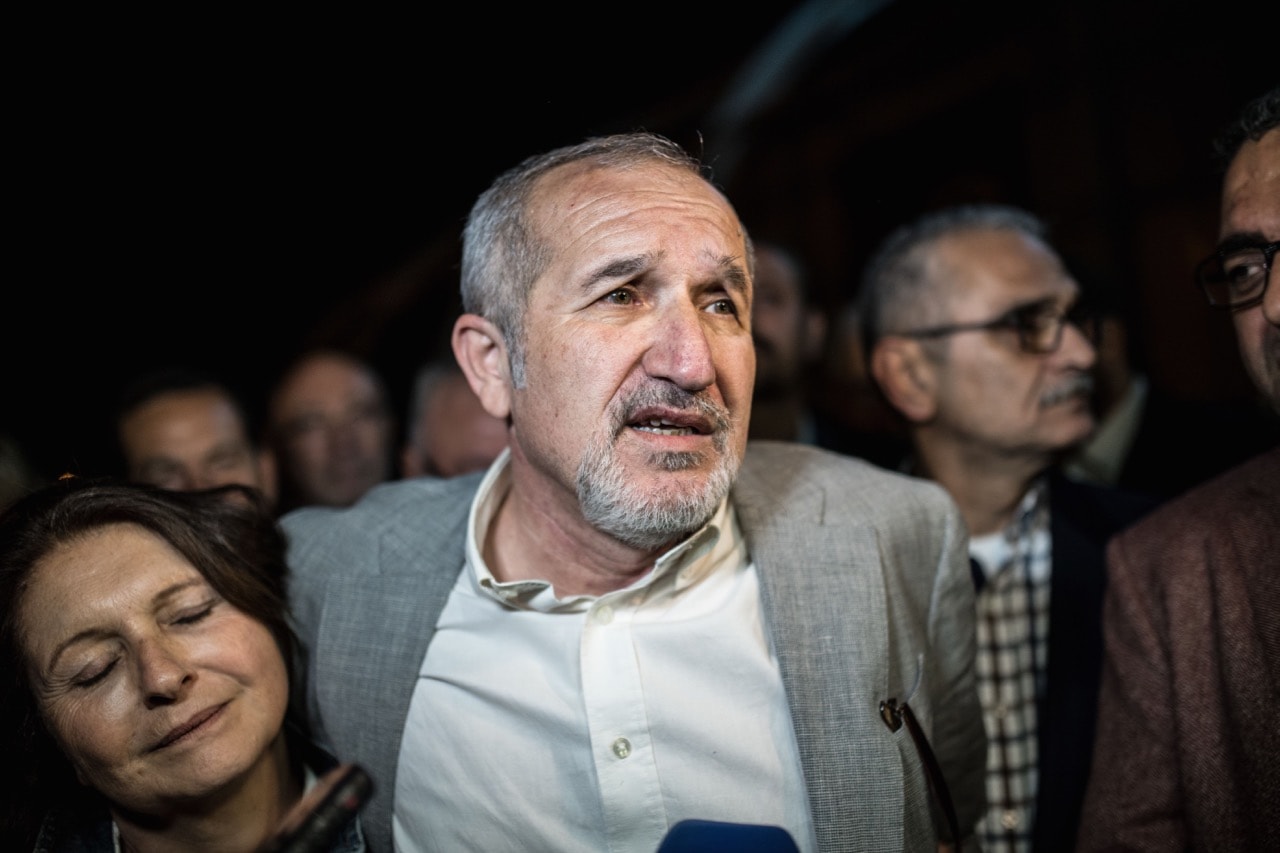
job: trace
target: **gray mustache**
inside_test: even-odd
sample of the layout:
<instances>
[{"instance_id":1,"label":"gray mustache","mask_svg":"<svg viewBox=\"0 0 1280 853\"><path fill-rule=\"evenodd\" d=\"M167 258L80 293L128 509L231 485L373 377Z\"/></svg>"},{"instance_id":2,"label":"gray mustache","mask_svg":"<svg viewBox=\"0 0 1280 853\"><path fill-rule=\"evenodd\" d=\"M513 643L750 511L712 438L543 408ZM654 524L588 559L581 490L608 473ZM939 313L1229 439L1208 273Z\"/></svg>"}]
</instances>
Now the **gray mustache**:
<instances>
[{"instance_id":1,"label":"gray mustache","mask_svg":"<svg viewBox=\"0 0 1280 853\"><path fill-rule=\"evenodd\" d=\"M1095 384L1092 374L1078 373L1069 377L1057 386L1046 392L1041 399L1041 406L1053 405L1069 398L1080 395L1091 395Z\"/></svg>"},{"instance_id":2,"label":"gray mustache","mask_svg":"<svg viewBox=\"0 0 1280 853\"><path fill-rule=\"evenodd\" d=\"M645 408L658 406L685 411L694 410L701 416L711 421L716 432L723 432L729 429L732 417L726 409L704 395L691 393L669 383L654 383L638 389L623 400L614 417L615 432L619 432Z\"/></svg>"}]
</instances>

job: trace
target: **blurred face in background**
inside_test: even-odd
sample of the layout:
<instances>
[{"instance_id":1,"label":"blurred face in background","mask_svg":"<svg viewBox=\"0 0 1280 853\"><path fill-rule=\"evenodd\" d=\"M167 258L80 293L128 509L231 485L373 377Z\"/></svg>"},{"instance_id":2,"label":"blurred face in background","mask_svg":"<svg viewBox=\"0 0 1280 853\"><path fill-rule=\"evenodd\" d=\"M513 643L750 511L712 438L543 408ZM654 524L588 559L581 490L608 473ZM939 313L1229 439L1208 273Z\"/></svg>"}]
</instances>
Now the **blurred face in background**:
<instances>
[{"instance_id":1,"label":"blurred face in background","mask_svg":"<svg viewBox=\"0 0 1280 853\"><path fill-rule=\"evenodd\" d=\"M786 254L767 245L756 247L752 332L756 353L755 395L758 399L794 395L806 369L816 361L822 345L825 327L822 315L807 304L800 271Z\"/></svg>"},{"instance_id":2,"label":"blurred face in background","mask_svg":"<svg viewBox=\"0 0 1280 853\"><path fill-rule=\"evenodd\" d=\"M118 427L118 436L129 479L178 491L202 489L228 484L239 484L259 488L273 502L276 495L275 469L269 456L254 447L238 409L225 394L215 389L193 389L168 392L149 399L122 417Z\"/></svg>"},{"instance_id":3,"label":"blurred face in background","mask_svg":"<svg viewBox=\"0 0 1280 853\"><path fill-rule=\"evenodd\" d=\"M343 355L327 353L311 357L291 371L273 393L270 408L271 425L281 474L303 503L344 507L353 503L369 489L393 476L393 421L385 393L377 377L363 365Z\"/></svg>"},{"instance_id":4,"label":"blurred face in background","mask_svg":"<svg viewBox=\"0 0 1280 853\"><path fill-rule=\"evenodd\" d=\"M405 445L402 455L402 475L409 477L423 475L450 477L486 468L507 445L507 422L489 414L462 374L445 376L432 391L431 396L411 431L412 440Z\"/></svg>"}]
</instances>

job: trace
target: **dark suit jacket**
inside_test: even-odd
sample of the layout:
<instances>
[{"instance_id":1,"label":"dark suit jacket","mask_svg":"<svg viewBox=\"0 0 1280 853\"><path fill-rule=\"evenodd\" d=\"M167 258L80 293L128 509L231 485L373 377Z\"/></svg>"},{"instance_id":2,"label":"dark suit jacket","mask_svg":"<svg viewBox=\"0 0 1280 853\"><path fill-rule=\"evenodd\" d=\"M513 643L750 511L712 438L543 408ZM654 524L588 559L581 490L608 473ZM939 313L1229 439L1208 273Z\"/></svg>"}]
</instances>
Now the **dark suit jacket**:
<instances>
[{"instance_id":1,"label":"dark suit jacket","mask_svg":"<svg viewBox=\"0 0 1280 853\"><path fill-rule=\"evenodd\" d=\"M1076 482L1056 473L1050 476L1049 495L1051 514L1052 560L1047 687L1038 707L1039 782L1033 843L1035 851L1072 851L1090 767L1103 648L1101 620L1105 581L1105 547L1110 537L1154 508L1156 499L1118 489Z\"/></svg>"},{"instance_id":2,"label":"dark suit jacket","mask_svg":"<svg viewBox=\"0 0 1280 853\"><path fill-rule=\"evenodd\" d=\"M1117 485L1131 491L1142 491L1164 498L1174 497L1264 451L1272 445L1280 423L1273 414L1253 402L1233 403L1182 400L1154 386L1149 390L1132 446L1121 468Z\"/></svg>"},{"instance_id":3,"label":"dark suit jacket","mask_svg":"<svg viewBox=\"0 0 1280 853\"><path fill-rule=\"evenodd\" d=\"M1104 614L1106 650L1093 769L1085 800L1079 849L1147 851L1194 850L1260 851L1280 849L1280 446L1170 502L1113 541L1108 551L1109 582Z\"/></svg>"}]
</instances>

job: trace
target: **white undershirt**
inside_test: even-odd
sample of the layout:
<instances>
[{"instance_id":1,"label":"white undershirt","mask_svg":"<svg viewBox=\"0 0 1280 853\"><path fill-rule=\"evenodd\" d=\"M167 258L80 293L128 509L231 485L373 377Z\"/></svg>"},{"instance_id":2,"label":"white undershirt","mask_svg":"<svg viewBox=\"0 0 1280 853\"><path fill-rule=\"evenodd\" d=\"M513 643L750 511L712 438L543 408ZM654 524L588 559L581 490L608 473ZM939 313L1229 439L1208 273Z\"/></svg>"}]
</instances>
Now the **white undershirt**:
<instances>
[{"instance_id":1,"label":"white undershirt","mask_svg":"<svg viewBox=\"0 0 1280 853\"><path fill-rule=\"evenodd\" d=\"M786 827L804 852L816 849L800 763L782 684L762 623L757 575L727 501L708 525L659 559L653 571L626 589L598 597L578 596L560 600L545 581L497 583L477 549L509 485L505 453L490 469L471 507L466 565L443 610L413 695L401 747L394 797L394 834L397 851L505 853L653 853L672 824L686 817Z\"/></svg>"}]
</instances>

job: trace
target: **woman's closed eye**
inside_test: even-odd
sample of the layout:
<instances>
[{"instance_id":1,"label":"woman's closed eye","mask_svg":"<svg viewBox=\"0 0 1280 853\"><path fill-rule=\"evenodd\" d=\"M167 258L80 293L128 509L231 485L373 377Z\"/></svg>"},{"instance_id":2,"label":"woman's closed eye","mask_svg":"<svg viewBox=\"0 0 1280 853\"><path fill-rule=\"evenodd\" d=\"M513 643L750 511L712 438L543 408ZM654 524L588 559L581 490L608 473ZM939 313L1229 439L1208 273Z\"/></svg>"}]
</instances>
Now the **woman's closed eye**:
<instances>
[{"instance_id":1,"label":"woman's closed eye","mask_svg":"<svg viewBox=\"0 0 1280 853\"><path fill-rule=\"evenodd\" d=\"M182 612L173 620L173 624L180 625L189 625L199 623L211 615L218 602L210 602L197 608L188 610Z\"/></svg>"},{"instance_id":2,"label":"woman's closed eye","mask_svg":"<svg viewBox=\"0 0 1280 853\"><path fill-rule=\"evenodd\" d=\"M90 688L102 682L115 668L118 662L118 656L94 661L79 671L70 681L71 686L78 689Z\"/></svg>"}]
</instances>

